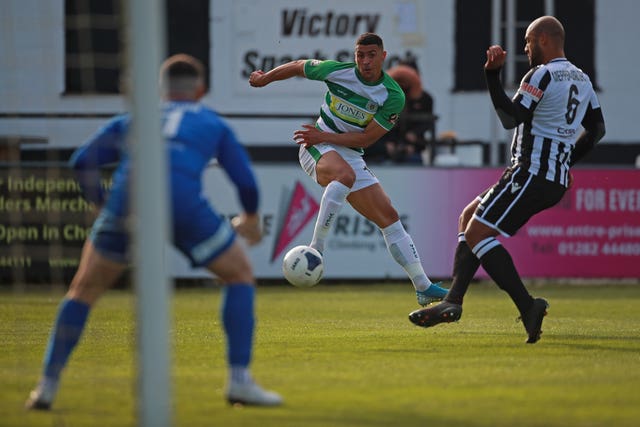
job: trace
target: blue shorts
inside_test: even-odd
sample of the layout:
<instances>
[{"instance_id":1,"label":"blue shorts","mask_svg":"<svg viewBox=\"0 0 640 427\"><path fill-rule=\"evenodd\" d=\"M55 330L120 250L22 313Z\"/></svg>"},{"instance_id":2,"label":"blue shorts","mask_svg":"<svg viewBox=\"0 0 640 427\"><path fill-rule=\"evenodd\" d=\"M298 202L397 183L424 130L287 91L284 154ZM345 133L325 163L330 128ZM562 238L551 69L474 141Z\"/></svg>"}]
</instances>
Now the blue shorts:
<instances>
[{"instance_id":1,"label":"blue shorts","mask_svg":"<svg viewBox=\"0 0 640 427\"><path fill-rule=\"evenodd\" d=\"M213 209L205 199L200 198L196 205L188 205L181 203L173 203L172 222L173 242L176 248L182 252L191 262L192 266L197 267L205 266L229 248L235 240L236 234L228 221Z\"/></svg>"},{"instance_id":2,"label":"blue shorts","mask_svg":"<svg viewBox=\"0 0 640 427\"><path fill-rule=\"evenodd\" d=\"M209 204L203 200L195 207L186 208L182 205L174 206L172 230L173 242L177 249L186 256L194 267L204 267L229 248L236 238L236 234L227 220L213 210ZM98 252L103 256L111 260L122 263L130 262L129 243L130 239L126 219L103 209L94 223L89 238Z\"/></svg>"}]
</instances>

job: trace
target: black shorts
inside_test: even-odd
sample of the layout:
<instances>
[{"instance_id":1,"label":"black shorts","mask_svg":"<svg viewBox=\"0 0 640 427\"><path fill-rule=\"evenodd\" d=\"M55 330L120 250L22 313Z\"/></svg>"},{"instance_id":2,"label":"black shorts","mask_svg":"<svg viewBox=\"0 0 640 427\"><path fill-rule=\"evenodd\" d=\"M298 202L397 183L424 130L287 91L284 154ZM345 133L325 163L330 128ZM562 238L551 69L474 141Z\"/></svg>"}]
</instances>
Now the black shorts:
<instances>
[{"instance_id":1,"label":"black shorts","mask_svg":"<svg viewBox=\"0 0 640 427\"><path fill-rule=\"evenodd\" d=\"M474 219L498 231L505 236L512 236L534 215L557 204L562 198L566 191L566 187L530 173L521 166L515 166L505 170L499 181L480 195L481 201L474 214Z\"/></svg>"}]
</instances>

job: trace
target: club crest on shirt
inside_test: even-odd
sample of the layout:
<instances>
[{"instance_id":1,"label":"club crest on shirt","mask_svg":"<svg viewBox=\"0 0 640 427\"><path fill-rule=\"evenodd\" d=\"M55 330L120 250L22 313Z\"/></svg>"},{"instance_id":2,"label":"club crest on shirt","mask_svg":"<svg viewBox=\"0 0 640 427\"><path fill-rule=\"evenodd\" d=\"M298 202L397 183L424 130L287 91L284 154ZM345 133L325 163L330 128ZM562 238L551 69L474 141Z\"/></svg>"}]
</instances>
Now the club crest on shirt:
<instances>
[{"instance_id":1,"label":"club crest on shirt","mask_svg":"<svg viewBox=\"0 0 640 427\"><path fill-rule=\"evenodd\" d=\"M376 112L378 108L378 104L373 101L368 101L368 103L366 105L366 109L373 112Z\"/></svg>"}]
</instances>

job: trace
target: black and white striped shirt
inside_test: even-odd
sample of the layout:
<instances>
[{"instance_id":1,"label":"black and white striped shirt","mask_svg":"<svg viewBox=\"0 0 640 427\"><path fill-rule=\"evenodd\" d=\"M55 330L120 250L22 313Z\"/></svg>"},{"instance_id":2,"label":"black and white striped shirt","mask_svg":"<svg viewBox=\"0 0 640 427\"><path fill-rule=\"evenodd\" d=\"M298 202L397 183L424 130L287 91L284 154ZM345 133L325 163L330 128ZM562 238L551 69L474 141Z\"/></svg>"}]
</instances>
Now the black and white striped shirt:
<instances>
[{"instance_id":1,"label":"black and white striped shirt","mask_svg":"<svg viewBox=\"0 0 640 427\"><path fill-rule=\"evenodd\" d=\"M515 130L511 147L512 163L526 166L531 174L545 177L548 180L567 186L570 162L575 143L581 132L581 123L588 108L594 109L601 108L589 77L565 58L557 58L547 63L533 68L525 75L513 100L529 111L531 119L521 123Z\"/></svg>"}]
</instances>

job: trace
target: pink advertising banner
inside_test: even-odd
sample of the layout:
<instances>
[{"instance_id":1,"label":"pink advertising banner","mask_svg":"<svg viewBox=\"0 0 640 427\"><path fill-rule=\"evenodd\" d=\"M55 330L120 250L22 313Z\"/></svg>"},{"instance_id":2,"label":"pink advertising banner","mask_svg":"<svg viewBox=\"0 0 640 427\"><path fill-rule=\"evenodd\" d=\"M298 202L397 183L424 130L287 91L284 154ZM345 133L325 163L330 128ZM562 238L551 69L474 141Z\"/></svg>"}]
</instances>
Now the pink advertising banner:
<instances>
[{"instance_id":1,"label":"pink advertising banner","mask_svg":"<svg viewBox=\"0 0 640 427\"><path fill-rule=\"evenodd\" d=\"M558 205L537 215L515 236L504 243L512 255L522 276L529 277L631 277L640 278L640 174L633 170L574 170L574 184Z\"/></svg>"},{"instance_id":2,"label":"pink advertising banner","mask_svg":"<svg viewBox=\"0 0 640 427\"><path fill-rule=\"evenodd\" d=\"M522 278L640 278L640 170L592 169L575 169L573 173L573 184L559 204L534 216L515 236L498 238L511 254ZM418 249L426 271L431 277L446 278L451 276L458 229L458 217L465 206L484 190L495 183L503 173L503 168L454 169L426 168L378 168L374 170L393 202ZM354 259L361 250L355 243L364 240L364 236L349 236L349 252L342 255L341 260ZM369 258L378 257L376 264L392 263L383 245L381 251L369 251ZM341 249L337 244L341 240L335 229L331 236L335 252ZM389 277L403 277L403 271L389 266ZM488 277L481 267L476 277ZM340 215L354 215L346 208Z\"/></svg>"}]
</instances>

